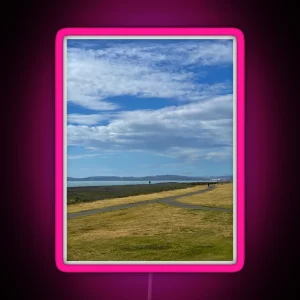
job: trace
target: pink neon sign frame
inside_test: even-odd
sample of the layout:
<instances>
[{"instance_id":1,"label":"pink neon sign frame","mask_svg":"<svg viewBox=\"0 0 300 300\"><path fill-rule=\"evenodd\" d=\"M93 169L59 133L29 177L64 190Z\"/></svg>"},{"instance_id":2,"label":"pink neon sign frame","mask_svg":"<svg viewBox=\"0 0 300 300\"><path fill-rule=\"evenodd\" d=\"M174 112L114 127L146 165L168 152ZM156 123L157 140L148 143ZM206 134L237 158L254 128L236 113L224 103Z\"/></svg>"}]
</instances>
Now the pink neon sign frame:
<instances>
[{"instance_id":1,"label":"pink neon sign frame","mask_svg":"<svg viewBox=\"0 0 300 300\"><path fill-rule=\"evenodd\" d=\"M56 104L55 115L56 119L55 138L55 168L55 185L56 207L55 212L56 216L55 225L55 258L58 269L64 272L164 272L237 272L243 268L245 256L245 207L244 192L245 186L244 169L245 165L244 160L244 116L245 68L244 61L245 45L243 33L239 29L233 28L66 28L61 30L56 34L55 60L56 74L55 88ZM175 36L189 36L192 38L196 36L223 36L235 38L237 47L236 80L237 78L236 101L236 127L237 147L236 151L237 155L236 197L237 213L236 218L237 234L236 239L237 243L236 248L236 262L233 264L175 264L159 264L123 264L69 264L64 262L63 236L64 212L63 204L64 196L64 176L63 172L64 166L64 88L63 72L64 58L64 38L74 36L128 36Z\"/></svg>"}]
</instances>

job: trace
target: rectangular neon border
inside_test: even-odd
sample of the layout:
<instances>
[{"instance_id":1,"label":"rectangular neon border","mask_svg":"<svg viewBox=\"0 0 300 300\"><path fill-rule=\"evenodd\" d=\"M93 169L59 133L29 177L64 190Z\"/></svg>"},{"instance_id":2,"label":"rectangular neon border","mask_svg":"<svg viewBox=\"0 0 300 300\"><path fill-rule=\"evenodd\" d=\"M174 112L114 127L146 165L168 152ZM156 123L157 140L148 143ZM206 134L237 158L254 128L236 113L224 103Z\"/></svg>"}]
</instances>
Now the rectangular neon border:
<instances>
[{"instance_id":1,"label":"rectangular neon border","mask_svg":"<svg viewBox=\"0 0 300 300\"><path fill-rule=\"evenodd\" d=\"M243 268L245 256L245 202L244 195L245 191L244 136L244 113L245 101L244 97L245 89L245 46L244 35L239 29L233 28L65 28L57 32L55 44L55 156L55 246L55 259L57 268L61 271L66 272L103 272L107 273L116 272L136 272L140 273L149 272L184 272L188 273L195 272L235 272L239 271ZM144 264L143 265L133 264L120 265L114 264L99 265L95 264L65 264L63 256L63 200L64 192L63 188L64 180L63 168L64 164L64 112L63 107L64 95L64 78L63 74L64 56L64 38L68 36L85 36L114 36L128 35L131 36L176 36L180 35L189 36L231 36L236 39L237 62L236 79L237 83L236 100L236 117L237 131L236 135L237 157L237 175L236 177L237 199L236 203L237 207L237 240L236 263L226 265L208 264L202 265L166 264L168 265L158 263L154 265Z\"/></svg>"}]
</instances>

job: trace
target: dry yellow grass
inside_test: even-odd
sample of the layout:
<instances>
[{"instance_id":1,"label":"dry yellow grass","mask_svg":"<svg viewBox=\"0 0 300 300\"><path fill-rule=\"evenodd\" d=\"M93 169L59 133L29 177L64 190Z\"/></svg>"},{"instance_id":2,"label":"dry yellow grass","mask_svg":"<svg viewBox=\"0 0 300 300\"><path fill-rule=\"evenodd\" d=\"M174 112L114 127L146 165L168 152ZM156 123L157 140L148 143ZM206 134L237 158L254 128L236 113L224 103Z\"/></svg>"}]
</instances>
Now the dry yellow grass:
<instances>
[{"instance_id":1,"label":"dry yellow grass","mask_svg":"<svg viewBox=\"0 0 300 300\"><path fill-rule=\"evenodd\" d=\"M72 219L68 220L68 230L67 239L68 259L73 261L80 260L168 260L231 260L233 240L232 214L212 211L188 210L161 204L149 204L144 206Z\"/></svg>"},{"instance_id":2,"label":"dry yellow grass","mask_svg":"<svg viewBox=\"0 0 300 300\"><path fill-rule=\"evenodd\" d=\"M217 207L232 208L233 204L233 185L232 183L222 184L218 184L214 190L201 194L192 196L184 197L177 199L178 202L186 203L196 205L200 205L213 207Z\"/></svg>"},{"instance_id":3,"label":"dry yellow grass","mask_svg":"<svg viewBox=\"0 0 300 300\"><path fill-rule=\"evenodd\" d=\"M136 202L156 199L184 194L191 192L199 191L204 189L208 186L204 185L189 188L170 191L166 191L157 193L148 194L121 198L115 198L104 200L100 200L86 203L72 204L68 205L67 212L70 213L88 210L93 209L101 208L118 205L123 204L132 203Z\"/></svg>"},{"instance_id":4,"label":"dry yellow grass","mask_svg":"<svg viewBox=\"0 0 300 300\"><path fill-rule=\"evenodd\" d=\"M232 214L214 212L210 214L206 211L191 211L184 209L157 203L128 209L71 219L68 220L68 231L70 235L70 240L75 240L77 239L89 241L99 238L112 238L126 236L148 235L150 236L162 234L166 236L183 228L189 229L192 231L201 229L202 231L208 229L216 236L220 235L225 237L232 236L232 226L223 226L224 222L220 225L217 221L223 221L228 218L232 218ZM212 214L215 217L211 218Z\"/></svg>"}]
</instances>

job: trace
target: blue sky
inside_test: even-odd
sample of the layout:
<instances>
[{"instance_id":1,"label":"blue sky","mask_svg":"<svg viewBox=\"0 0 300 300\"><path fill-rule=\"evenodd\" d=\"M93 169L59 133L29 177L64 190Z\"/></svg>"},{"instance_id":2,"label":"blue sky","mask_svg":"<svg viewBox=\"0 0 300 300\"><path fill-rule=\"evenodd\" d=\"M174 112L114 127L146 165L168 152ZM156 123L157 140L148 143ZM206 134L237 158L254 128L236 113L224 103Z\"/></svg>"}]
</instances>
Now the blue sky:
<instances>
[{"instance_id":1,"label":"blue sky","mask_svg":"<svg viewBox=\"0 0 300 300\"><path fill-rule=\"evenodd\" d=\"M233 59L232 40L85 40L67 40L67 126L68 152L67 176L72 177L103 176L139 176L171 174L193 176L211 176L232 175L233 117Z\"/></svg>"}]
</instances>

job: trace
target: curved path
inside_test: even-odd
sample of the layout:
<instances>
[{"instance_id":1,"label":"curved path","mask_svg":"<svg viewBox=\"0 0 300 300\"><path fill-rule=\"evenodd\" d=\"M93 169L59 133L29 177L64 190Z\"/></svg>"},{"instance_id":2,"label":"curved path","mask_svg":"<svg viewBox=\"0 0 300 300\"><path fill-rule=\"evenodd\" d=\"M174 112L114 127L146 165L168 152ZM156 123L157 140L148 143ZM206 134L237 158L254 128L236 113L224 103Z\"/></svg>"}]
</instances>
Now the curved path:
<instances>
[{"instance_id":1,"label":"curved path","mask_svg":"<svg viewBox=\"0 0 300 300\"><path fill-rule=\"evenodd\" d=\"M217 207L209 207L205 206L193 205L175 201L177 199L183 197L190 196L207 192L216 188L217 186L213 185L203 190L188 193L169 197L150 200L146 200L133 203L123 204L114 206L95 209L71 213L68 214L67 218L70 219L82 216L86 216L95 214L103 212L107 212L114 211L122 209L134 207L146 204L153 203L161 203L182 208L191 209L195 209L215 211L224 212L232 212L232 209L221 208Z\"/></svg>"}]
</instances>

